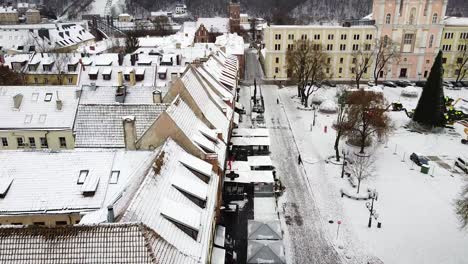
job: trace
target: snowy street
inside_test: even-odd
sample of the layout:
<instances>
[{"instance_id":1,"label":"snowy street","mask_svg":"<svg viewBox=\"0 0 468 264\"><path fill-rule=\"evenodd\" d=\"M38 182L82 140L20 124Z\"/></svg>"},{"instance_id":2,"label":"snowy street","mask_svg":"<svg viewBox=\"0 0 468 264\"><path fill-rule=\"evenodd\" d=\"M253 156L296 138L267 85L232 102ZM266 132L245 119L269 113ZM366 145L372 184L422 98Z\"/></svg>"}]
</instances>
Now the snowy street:
<instances>
[{"instance_id":1,"label":"snowy street","mask_svg":"<svg viewBox=\"0 0 468 264\"><path fill-rule=\"evenodd\" d=\"M311 187L308 181L303 167L297 164L298 150L285 114L281 106L277 104L278 95L276 86L268 85L261 85L265 103L265 120L270 132L271 146L271 156L276 167L278 176L286 187L286 192L280 199L281 203L278 209L285 229L285 242L287 250L287 257L294 263L343 263L342 259L333 246L323 225L321 217L314 200ZM246 52L246 79L248 83L253 83L253 78L257 78L257 84L261 82L261 71L256 55L250 51ZM250 112L249 106L250 90L241 88L241 101L246 107L247 113L243 119L248 119ZM242 124L247 125L249 121L245 120Z\"/></svg>"}]
</instances>

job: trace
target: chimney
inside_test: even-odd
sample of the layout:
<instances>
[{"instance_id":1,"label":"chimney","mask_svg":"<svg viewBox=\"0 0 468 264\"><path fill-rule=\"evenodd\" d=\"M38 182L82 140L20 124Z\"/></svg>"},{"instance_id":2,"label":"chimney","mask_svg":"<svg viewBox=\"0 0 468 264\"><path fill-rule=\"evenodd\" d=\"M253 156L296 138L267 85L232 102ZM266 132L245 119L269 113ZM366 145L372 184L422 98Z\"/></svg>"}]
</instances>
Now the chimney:
<instances>
[{"instance_id":1,"label":"chimney","mask_svg":"<svg viewBox=\"0 0 468 264\"><path fill-rule=\"evenodd\" d=\"M115 101L119 103L124 103L126 95L126 90L125 86L119 86L116 91L115 97Z\"/></svg>"},{"instance_id":2,"label":"chimney","mask_svg":"<svg viewBox=\"0 0 468 264\"><path fill-rule=\"evenodd\" d=\"M176 65L180 66L181 60L181 55L179 54L177 54L176 59Z\"/></svg>"},{"instance_id":3,"label":"chimney","mask_svg":"<svg viewBox=\"0 0 468 264\"><path fill-rule=\"evenodd\" d=\"M158 89L158 90L153 91L153 103L158 104L158 103L162 103L162 94L161 90Z\"/></svg>"},{"instance_id":4,"label":"chimney","mask_svg":"<svg viewBox=\"0 0 468 264\"><path fill-rule=\"evenodd\" d=\"M109 205L107 208L107 222L112 223L116 220L115 219L114 210L112 205Z\"/></svg>"},{"instance_id":5,"label":"chimney","mask_svg":"<svg viewBox=\"0 0 468 264\"><path fill-rule=\"evenodd\" d=\"M118 71L117 76L118 81L118 85L119 87L123 86L123 75L122 71Z\"/></svg>"},{"instance_id":6,"label":"chimney","mask_svg":"<svg viewBox=\"0 0 468 264\"><path fill-rule=\"evenodd\" d=\"M125 116L122 118L123 120L124 138L125 146L127 150L136 150L136 133L135 120L135 116Z\"/></svg>"},{"instance_id":7,"label":"chimney","mask_svg":"<svg viewBox=\"0 0 468 264\"><path fill-rule=\"evenodd\" d=\"M130 84L131 86L135 86L136 84L136 78L135 71L133 68L130 72Z\"/></svg>"},{"instance_id":8,"label":"chimney","mask_svg":"<svg viewBox=\"0 0 468 264\"><path fill-rule=\"evenodd\" d=\"M80 98L82 91L81 89L77 90L75 92L75 97L76 99Z\"/></svg>"},{"instance_id":9,"label":"chimney","mask_svg":"<svg viewBox=\"0 0 468 264\"><path fill-rule=\"evenodd\" d=\"M56 99L56 109L59 111L61 111L63 106L63 104L62 100L58 99L57 101Z\"/></svg>"},{"instance_id":10,"label":"chimney","mask_svg":"<svg viewBox=\"0 0 468 264\"><path fill-rule=\"evenodd\" d=\"M219 140L224 141L222 131L218 130L217 132L216 130L217 137Z\"/></svg>"},{"instance_id":11,"label":"chimney","mask_svg":"<svg viewBox=\"0 0 468 264\"><path fill-rule=\"evenodd\" d=\"M23 95L22 94L18 94L14 96L13 99L14 103L14 107L15 109L19 109L21 105L23 97Z\"/></svg>"},{"instance_id":12,"label":"chimney","mask_svg":"<svg viewBox=\"0 0 468 264\"><path fill-rule=\"evenodd\" d=\"M133 66L135 66L136 60L135 56L132 54L131 56L130 54L130 59L132 67Z\"/></svg>"},{"instance_id":13,"label":"chimney","mask_svg":"<svg viewBox=\"0 0 468 264\"><path fill-rule=\"evenodd\" d=\"M123 65L124 55L125 54L119 53L118 56L118 62L119 66L122 66Z\"/></svg>"}]
</instances>

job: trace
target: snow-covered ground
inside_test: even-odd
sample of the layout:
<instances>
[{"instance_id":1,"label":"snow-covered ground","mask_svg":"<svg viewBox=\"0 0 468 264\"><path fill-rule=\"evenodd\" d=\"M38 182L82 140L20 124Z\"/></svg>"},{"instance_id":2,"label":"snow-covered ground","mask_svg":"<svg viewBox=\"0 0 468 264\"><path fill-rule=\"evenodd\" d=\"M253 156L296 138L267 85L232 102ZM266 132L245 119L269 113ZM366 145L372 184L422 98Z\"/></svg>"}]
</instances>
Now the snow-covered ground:
<instances>
[{"instance_id":1,"label":"snow-covered ground","mask_svg":"<svg viewBox=\"0 0 468 264\"><path fill-rule=\"evenodd\" d=\"M308 179L312 187L316 204L322 216L322 222L333 239L336 247L352 262L359 261L363 252L376 256L386 263L399 263L449 264L468 263L468 230L461 230L454 209L454 202L468 177L452 170L454 159L459 155L468 153L468 147L460 143L461 136L452 131L447 131L442 134L423 134L407 130L404 126L408 123L409 119L404 112L389 112L396 128L388 142L379 145L373 149L376 159L374 176L362 183L361 190L374 187L380 195L374 205L383 228L377 229L375 220L371 229L367 227L369 214L364 201L357 201L340 197L340 189L344 188L350 192L356 192L346 179L341 179L341 166L324 162L334 153L333 146L336 132L330 128L337 115L317 112L316 126L312 127L313 111L298 110L299 100L294 96L297 91L294 87L279 89L278 95L287 117L303 160ZM401 96L402 88L384 88L384 94L389 102L399 101L409 110L415 108L419 97L411 98ZM420 173L419 168L409 160L409 156L413 151L439 160L430 162L431 169L429 175ZM468 97L468 88L460 91L444 91L453 98ZM332 88L321 92L329 99L335 99L336 89ZM356 150L342 141L340 145L352 153ZM264 91L270 89L276 92L276 86L264 86ZM342 221L337 239L337 219ZM327 220L333 220L334 224L329 224ZM327 126L327 134L323 131Z\"/></svg>"}]
</instances>

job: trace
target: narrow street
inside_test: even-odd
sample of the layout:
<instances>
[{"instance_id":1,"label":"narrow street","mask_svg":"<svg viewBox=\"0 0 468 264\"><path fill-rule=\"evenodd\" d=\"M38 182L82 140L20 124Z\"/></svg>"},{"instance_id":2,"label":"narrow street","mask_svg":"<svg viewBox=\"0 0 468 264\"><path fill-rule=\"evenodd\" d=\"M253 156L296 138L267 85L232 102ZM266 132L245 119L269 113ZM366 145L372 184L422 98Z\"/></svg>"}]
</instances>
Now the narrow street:
<instances>
[{"instance_id":1,"label":"narrow street","mask_svg":"<svg viewBox=\"0 0 468 264\"><path fill-rule=\"evenodd\" d=\"M320 214L314 201L313 190L308 181L303 167L298 164L298 149L285 113L281 104L277 104L278 94L277 85L261 85L262 72L256 54L251 50L246 50L246 78L245 85L253 84L253 78L257 78L257 83L261 86L265 104L265 115L266 125L270 132L271 146L271 155L279 177L286 189L282 199L284 203L279 205L280 216L285 224L285 242L287 249L288 259L296 263L332 264L343 263L343 261L331 243L321 222ZM247 126L250 122L250 97L250 91L249 86L244 86L240 93L240 101L245 105L247 113L244 117L243 126Z\"/></svg>"}]
</instances>

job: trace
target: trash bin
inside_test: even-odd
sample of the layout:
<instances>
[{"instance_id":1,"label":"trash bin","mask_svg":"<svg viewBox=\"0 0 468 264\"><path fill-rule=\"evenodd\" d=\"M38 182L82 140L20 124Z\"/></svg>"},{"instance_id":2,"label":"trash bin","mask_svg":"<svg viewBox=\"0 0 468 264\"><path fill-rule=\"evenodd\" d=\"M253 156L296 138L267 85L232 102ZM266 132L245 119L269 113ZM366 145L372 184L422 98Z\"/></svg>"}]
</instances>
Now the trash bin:
<instances>
[{"instance_id":1,"label":"trash bin","mask_svg":"<svg viewBox=\"0 0 468 264\"><path fill-rule=\"evenodd\" d=\"M377 228L381 228L382 227L382 223L380 222L378 222L377 227Z\"/></svg>"},{"instance_id":2,"label":"trash bin","mask_svg":"<svg viewBox=\"0 0 468 264\"><path fill-rule=\"evenodd\" d=\"M430 169L429 165L423 164L421 167L421 173L428 174L429 172L429 167Z\"/></svg>"}]
</instances>

